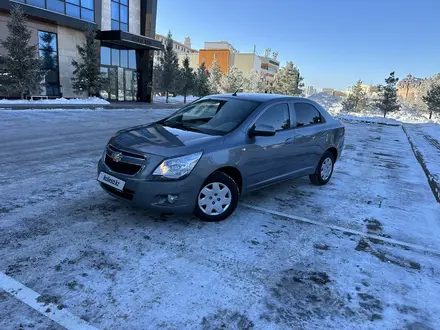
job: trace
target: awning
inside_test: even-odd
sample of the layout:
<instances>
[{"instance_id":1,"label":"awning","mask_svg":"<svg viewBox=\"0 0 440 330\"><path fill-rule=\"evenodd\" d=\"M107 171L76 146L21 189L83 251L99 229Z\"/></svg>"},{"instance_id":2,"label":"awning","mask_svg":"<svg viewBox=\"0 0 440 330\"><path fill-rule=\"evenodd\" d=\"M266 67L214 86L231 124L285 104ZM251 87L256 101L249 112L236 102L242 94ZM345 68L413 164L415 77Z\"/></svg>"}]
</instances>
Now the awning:
<instances>
[{"instance_id":1,"label":"awning","mask_svg":"<svg viewBox=\"0 0 440 330\"><path fill-rule=\"evenodd\" d=\"M99 39L103 42L131 49L140 50L163 50L163 46L161 42L152 38L147 37L126 32L118 30L110 30L106 31L101 31L99 34Z\"/></svg>"}]
</instances>

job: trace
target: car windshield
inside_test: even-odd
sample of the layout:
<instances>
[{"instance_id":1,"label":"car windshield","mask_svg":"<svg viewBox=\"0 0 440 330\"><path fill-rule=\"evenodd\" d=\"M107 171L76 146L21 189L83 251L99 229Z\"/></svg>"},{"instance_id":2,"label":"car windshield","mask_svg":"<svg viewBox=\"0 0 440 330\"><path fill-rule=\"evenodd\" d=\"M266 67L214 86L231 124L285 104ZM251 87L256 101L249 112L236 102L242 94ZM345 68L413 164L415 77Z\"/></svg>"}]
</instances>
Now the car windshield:
<instances>
[{"instance_id":1,"label":"car windshield","mask_svg":"<svg viewBox=\"0 0 440 330\"><path fill-rule=\"evenodd\" d=\"M240 125L261 103L248 100L202 99L191 104L177 112L170 117L160 122L161 124L165 126L200 132L212 135L224 135L232 131Z\"/></svg>"}]
</instances>

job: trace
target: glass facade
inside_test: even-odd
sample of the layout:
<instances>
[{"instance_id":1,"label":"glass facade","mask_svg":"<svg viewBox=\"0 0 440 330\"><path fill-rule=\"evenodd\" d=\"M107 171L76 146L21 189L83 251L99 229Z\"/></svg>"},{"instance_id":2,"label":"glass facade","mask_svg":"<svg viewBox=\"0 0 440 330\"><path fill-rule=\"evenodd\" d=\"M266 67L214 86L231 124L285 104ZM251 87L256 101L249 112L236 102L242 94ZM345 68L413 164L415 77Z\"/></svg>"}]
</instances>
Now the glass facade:
<instances>
[{"instance_id":1,"label":"glass facade","mask_svg":"<svg viewBox=\"0 0 440 330\"><path fill-rule=\"evenodd\" d=\"M45 89L46 87L45 95L52 96L60 96L59 73L58 57L57 44L57 34L43 31L38 31L38 41L39 55L43 62L43 67L46 71L45 80Z\"/></svg>"},{"instance_id":2,"label":"glass facade","mask_svg":"<svg viewBox=\"0 0 440 330\"><path fill-rule=\"evenodd\" d=\"M120 30L128 32L128 0L112 0L111 3L111 29L114 30Z\"/></svg>"},{"instance_id":3,"label":"glass facade","mask_svg":"<svg viewBox=\"0 0 440 330\"><path fill-rule=\"evenodd\" d=\"M71 17L78 18L89 21L93 22L95 21L94 14L94 1L92 0L53 0L14 0L19 2L57 12Z\"/></svg>"},{"instance_id":4,"label":"glass facade","mask_svg":"<svg viewBox=\"0 0 440 330\"><path fill-rule=\"evenodd\" d=\"M135 50L119 49L102 46L101 49L101 70L108 79L108 86L102 91L100 93L103 98L111 100L128 101L135 101L137 97L138 87L138 75L136 63L136 54Z\"/></svg>"}]
</instances>

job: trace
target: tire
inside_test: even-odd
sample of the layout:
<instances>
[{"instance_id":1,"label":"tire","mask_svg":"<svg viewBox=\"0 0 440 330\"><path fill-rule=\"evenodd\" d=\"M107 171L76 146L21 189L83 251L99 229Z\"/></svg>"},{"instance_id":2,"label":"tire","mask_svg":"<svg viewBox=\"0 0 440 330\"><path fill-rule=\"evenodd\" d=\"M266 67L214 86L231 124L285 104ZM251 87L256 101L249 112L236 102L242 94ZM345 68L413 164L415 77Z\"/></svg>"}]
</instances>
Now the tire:
<instances>
[{"instance_id":1,"label":"tire","mask_svg":"<svg viewBox=\"0 0 440 330\"><path fill-rule=\"evenodd\" d=\"M330 151L326 151L321 158L316 169L315 173L309 176L309 178L312 184L317 185L324 185L328 183L333 173L334 165L334 156ZM330 168L328 168L329 164L328 165L329 160L328 159L331 161Z\"/></svg>"},{"instance_id":2,"label":"tire","mask_svg":"<svg viewBox=\"0 0 440 330\"><path fill-rule=\"evenodd\" d=\"M222 172L215 172L206 179L198 193L194 213L200 220L213 222L214 221L220 221L225 219L231 215L237 207L239 196L239 189L235 181L228 175Z\"/></svg>"}]
</instances>

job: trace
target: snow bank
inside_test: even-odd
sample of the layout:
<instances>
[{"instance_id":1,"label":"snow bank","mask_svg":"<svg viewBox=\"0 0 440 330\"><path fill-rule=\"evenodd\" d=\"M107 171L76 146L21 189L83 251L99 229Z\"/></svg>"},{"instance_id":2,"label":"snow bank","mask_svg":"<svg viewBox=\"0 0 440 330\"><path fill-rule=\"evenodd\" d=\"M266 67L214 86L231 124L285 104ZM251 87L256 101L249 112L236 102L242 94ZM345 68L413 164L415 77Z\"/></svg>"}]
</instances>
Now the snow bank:
<instances>
[{"instance_id":1,"label":"snow bank","mask_svg":"<svg viewBox=\"0 0 440 330\"><path fill-rule=\"evenodd\" d=\"M5 104L30 104L28 105L35 104L90 104L109 104L109 102L103 99L96 97L90 97L88 98L80 98L70 99L62 98L52 99L44 100L46 99L38 100L10 100L4 99L0 100L0 105Z\"/></svg>"},{"instance_id":2,"label":"snow bank","mask_svg":"<svg viewBox=\"0 0 440 330\"><path fill-rule=\"evenodd\" d=\"M433 123L426 123L428 124L405 125L404 130L412 146L414 152L426 175L431 188L438 202L440 202L440 125Z\"/></svg>"},{"instance_id":3,"label":"snow bank","mask_svg":"<svg viewBox=\"0 0 440 330\"><path fill-rule=\"evenodd\" d=\"M321 92L312 95L308 98L318 103L326 109L331 113L333 114L337 114L341 112L342 110L342 104L341 106L342 98L340 97L331 95L327 93Z\"/></svg>"},{"instance_id":4,"label":"snow bank","mask_svg":"<svg viewBox=\"0 0 440 330\"><path fill-rule=\"evenodd\" d=\"M308 97L318 103L328 110L333 115L346 120L357 120L364 121L387 124L411 123L414 124L431 122L436 123L440 123L440 116L433 115L433 117L430 121L428 113L419 111L402 104L400 110L395 112L389 113L386 118L383 118L383 114L377 107L369 107L361 112L342 112L342 103L343 98L324 93L318 93Z\"/></svg>"},{"instance_id":5,"label":"snow bank","mask_svg":"<svg viewBox=\"0 0 440 330\"><path fill-rule=\"evenodd\" d=\"M372 123L388 125L395 126L401 126L402 124L401 122L394 119L389 118L377 117L362 116L349 114L340 114L336 116L336 117L344 121L351 122L359 122Z\"/></svg>"},{"instance_id":6,"label":"snow bank","mask_svg":"<svg viewBox=\"0 0 440 330\"><path fill-rule=\"evenodd\" d=\"M180 95L179 96L171 97L169 97L169 103L183 103L184 99L184 97ZM164 96L154 96L153 98L153 102L161 102L165 103L166 101L166 97ZM190 95L188 96L187 97L187 103L189 103L199 98L200 97Z\"/></svg>"}]
</instances>

